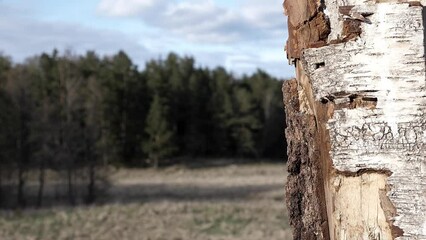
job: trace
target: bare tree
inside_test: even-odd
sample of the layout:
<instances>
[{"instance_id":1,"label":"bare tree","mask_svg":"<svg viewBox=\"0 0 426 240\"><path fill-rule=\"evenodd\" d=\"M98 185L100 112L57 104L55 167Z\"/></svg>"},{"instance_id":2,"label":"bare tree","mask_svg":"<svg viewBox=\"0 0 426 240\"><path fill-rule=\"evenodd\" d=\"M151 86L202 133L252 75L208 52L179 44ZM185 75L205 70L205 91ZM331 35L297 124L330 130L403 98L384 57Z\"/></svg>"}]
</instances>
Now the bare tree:
<instances>
[{"instance_id":1,"label":"bare tree","mask_svg":"<svg viewBox=\"0 0 426 240\"><path fill-rule=\"evenodd\" d=\"M90 76L87 82L87 94L85 108L87 112L85 122L86 120L86 129L84 138L85 140L85 161L87 165L88 177L86 203L94 203L96 196L96 190L97 170L100 166L100 159L102 155L103 151L102 138L102 110L97 106L101 106L102 95L99 89L100 87L97 80L96 76Z\"/></svg>"},{"instance_id":2,"label":"bare tree","mask_svg":"<svg viewBox=\"0 0 426 240\"><path fill-rule=\"evenodd\" d=\"M24 188L26 179L25 175L31 163L30 133L31 129L30 124L34 107L33 104L29 82L25 81L28 77L28 73L24 67L19 66L14 68L9 77L6 88L12 99L14 107L16 108L16 121L13 126L14 136L13 140L15 141L13 149L15 162L17 169L17 204L21 207L25 206Z\"/></svg>"},{"instance_id":3,"label":"bare tree","mask_svg":"<svg viewBox=\"0 0 426 240\"><path fill-rule=\"evenodd\" d=\"M83 132L81 128L81 123L83 120L82 112L84 107L84 100L80 93L82 86L82 80L77 69L75 58L70 53L66 53L65 56L59 59L58 66L60 92L59 99L61 111L60 120L60 144L61 142L59 158L60 162L65 165L67 178L68 192L68 200L71 205L76 205L76 190L74 185L75 179L75 172L78 167L79 154L84 147Z\"/></svg>"}]
</instances>

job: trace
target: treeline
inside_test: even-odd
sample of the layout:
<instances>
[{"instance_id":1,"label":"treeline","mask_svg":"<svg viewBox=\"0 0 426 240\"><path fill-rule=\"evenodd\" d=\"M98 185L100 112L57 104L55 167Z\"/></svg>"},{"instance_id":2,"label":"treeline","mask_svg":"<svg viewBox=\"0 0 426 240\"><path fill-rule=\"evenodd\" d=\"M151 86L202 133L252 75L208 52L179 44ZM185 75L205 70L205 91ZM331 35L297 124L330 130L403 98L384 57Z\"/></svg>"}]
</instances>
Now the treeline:
<instances>
[{"instance_id":1,"label":"treeline","mask_svg":"<svg viewBox=\"0 0 426 240\"><path fill-rule=\"evenodd\" d=\"M66 188L64 198L71 204L81 201L92 203L97 195L98 183L106 177L101 168L109 165L132 166L159 166L163 161L172 162L178 159L198 159L207 157L270 158L285 158L284 134L284 116L281 100L281 82L260 70L249 76L236 77L220 67L213 69L198 67L192 57L180 57L172 53L165 58L147 62L143 70L139 69L122 50L113 56L100 57L94 52L88 52L81 57L69 53L59 54L56 50L50 54L45 53L28 59L22 64L15 64L7 57L0 55L0 207L12 195L17 206L33 205L42 206L48 180L54 178ZM34 180L37 184L34 199L28 202L26 194Z\"/></svg>"}]
</instances>

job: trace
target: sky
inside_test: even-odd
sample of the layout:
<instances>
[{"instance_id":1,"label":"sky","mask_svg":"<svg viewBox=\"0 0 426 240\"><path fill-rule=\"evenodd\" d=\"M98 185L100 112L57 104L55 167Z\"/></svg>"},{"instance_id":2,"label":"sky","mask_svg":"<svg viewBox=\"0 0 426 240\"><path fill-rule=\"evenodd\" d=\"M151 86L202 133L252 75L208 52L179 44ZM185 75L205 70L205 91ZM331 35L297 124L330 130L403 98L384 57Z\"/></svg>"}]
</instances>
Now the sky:
<instances>
[{"instance_id":1,"label":"sky","mask_svg":"<svg viewBox=\"0 0 426 240\"><path fill-rule=\"evenodd\" d=\"M83 54L89 50L94 50L101 55L111 55L123 49L141 69L147 60L165 58L172 51L183 56L193 56L199 66L210 67L223 66L237 75L249 74L260 68L277 77L286 78L293 76L293 69L287 63L284 47L287 36L286 18L283 13L281 0L0 0L0 52L11 57L16 62L22 62L28 57L45 52L50 52L55 48L61 51L69 50L76 54Z\"/></svg>"}]
</instances>

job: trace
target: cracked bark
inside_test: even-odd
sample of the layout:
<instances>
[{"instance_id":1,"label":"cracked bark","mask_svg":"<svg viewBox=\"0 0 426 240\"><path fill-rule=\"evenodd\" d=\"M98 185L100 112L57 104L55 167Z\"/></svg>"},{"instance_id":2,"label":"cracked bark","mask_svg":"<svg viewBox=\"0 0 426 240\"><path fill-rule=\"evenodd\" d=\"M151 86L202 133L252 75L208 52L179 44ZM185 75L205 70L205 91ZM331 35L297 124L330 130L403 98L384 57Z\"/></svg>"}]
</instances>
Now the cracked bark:
<instances>
[{"instance_id":1,"label":"cracked bark","mask_svg":"<svg viewBox=\"0 0 426 240\"><path fill-rule=\"evenodd\" d=\"M284 6L288 19L289 38L286 47L288 59L296 68L296 78L283 84L283 89L287 118L288 166L289 176L286 192L291 224L294 229L294 239L426 239L426 118L425 43L425 10L423 2L344 0L286 0Z\"/></svg>"}]
</instances>

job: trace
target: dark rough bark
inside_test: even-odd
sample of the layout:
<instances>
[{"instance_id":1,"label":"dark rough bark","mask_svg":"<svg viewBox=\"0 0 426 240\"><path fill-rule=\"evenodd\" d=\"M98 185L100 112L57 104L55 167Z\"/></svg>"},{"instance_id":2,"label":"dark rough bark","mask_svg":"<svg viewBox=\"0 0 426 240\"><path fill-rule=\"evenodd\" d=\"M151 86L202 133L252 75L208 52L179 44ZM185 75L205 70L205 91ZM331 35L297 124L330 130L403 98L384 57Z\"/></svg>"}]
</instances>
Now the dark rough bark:
<instances>
[{"instance_id":1,"label":"dark rough bark","mask_svg":"<svg viewBox=\"0 0 426 240\"><path fill-rule=\"evenodd\" d=\"M315 143L316 133L317 135L315 116L306 114L300 112L300 107L297 80L291 80L284 83L283 87L284 99L284 103L286 107L286 121L287 127L286 132L286 136L288 144L288 170L289 174L286 188L287 202L287 206L289 211L290 223L294 229L293 236L294 240L303 239L328 239L328 227L326 215L325 204L319 204L324 202L324 191L321 179L321 170L319 167L320 155Z\"/></svg>"}]
</instances>

